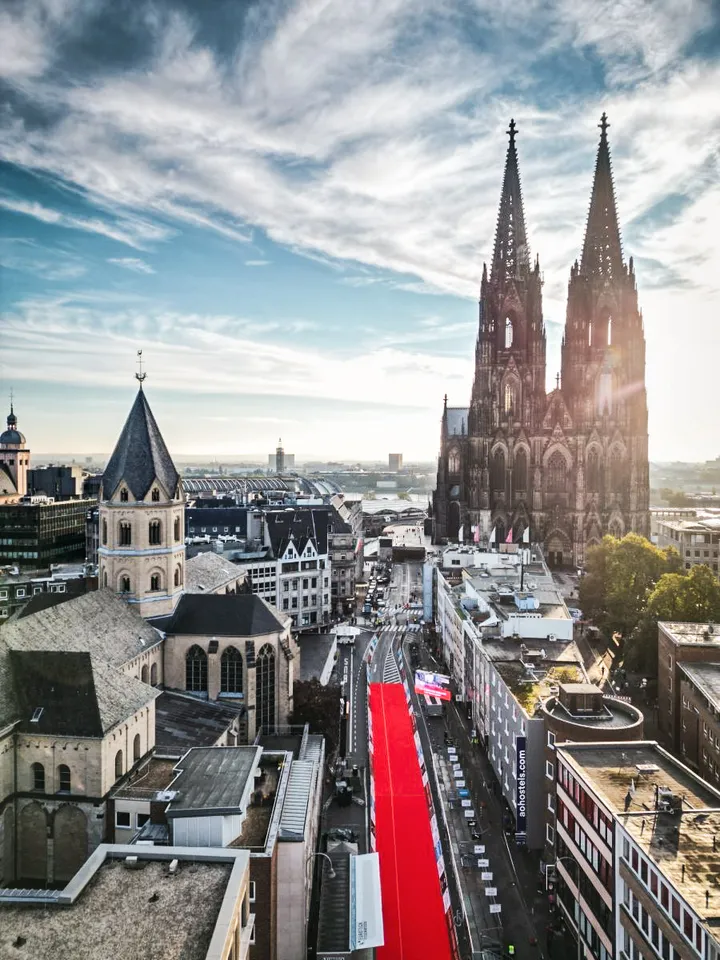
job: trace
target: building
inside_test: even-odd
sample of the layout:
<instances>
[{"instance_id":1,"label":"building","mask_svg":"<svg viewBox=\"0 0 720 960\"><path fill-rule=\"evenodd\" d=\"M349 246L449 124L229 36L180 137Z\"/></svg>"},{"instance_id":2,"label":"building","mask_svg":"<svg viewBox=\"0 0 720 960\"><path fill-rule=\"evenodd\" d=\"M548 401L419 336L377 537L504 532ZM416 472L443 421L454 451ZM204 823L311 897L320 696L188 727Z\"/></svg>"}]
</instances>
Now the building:
<instances>
[{"instance_id":1,"label":"building","mask_svg":"<svg viewBox=\"0 0 720 960\"><path fill-rule=\"evenodd\" d=\"M85 560L86 531L86 514L96 505L92 500L76 500L56 502L45 497L25 497L5 504L0 509L0 563L35 569L58 563L65 563Z\"/></svg>"},{"instance_id":2,"label":"building","mask_svg":"<svg viewBox=\"0 0 720 960\"><path fill-rule=\"evenodd\" d=\"M333 609L337 615L350 615L355 612L355 603L356 583L363 581L364 555L362 500L348 498L341 494L335 494L331 498L330 530L328 536L329 553L331 572L331 594Z\"/></svg>"},{"instance_id":3,"label":"building","mask_svg":"<svg viewBox=\"0 0 720 960\"><path fill-rule=\"evenodd\" d=\"M277 452L268 455L268 470L273 473L280 475L289 470L295 470L295 454L287 453L282 449L282 469L278 468L278 456Z\"/></svg>"},{"instance_id":4,"label":"building","mask_svg":"<svg viewBox=\"0 0 720 960\"><path fill-rule=\"evenodd\" d=\"M680 687L680 739L679 750L680 758L704 779L716 787L720 787L720 662L692 663L679 663Z\"/></svg>"},{"instance_id":5,"label":"building","mask_svg":"<svg viewBox=\"0 0 720 960\"><path fill-rule=\"evenodd\" d=\"M87 474L81 467L73 465L49 465L44 467L31 468L27 474L28 493L32 495L44 495L55 500L64 500L78 498L87 498L84 488L84 482Z\"/></svg>"},{"instance_id":6,"label":"building","mask_svg":"<svg viewBox=\"0 0 720 960\"><path fill-rule=\"evenodd\" d=\"M7 428L0 436L0 504L15 502L28 493L27 477L30 463L30 452L23 434L17 430L17 420L11 400L11 409L7 419Z\"/></svg>"},{"instance_id":7,"label":"building","mask_svg":"<svg viewBox=\"0 0 720 960\"><path fill-rule=\"evenodd\" d=\"M549 875L567 924L582 939L579 955L597 960L613 957L688 960L716 960L720 954L720 899L716 879L720 866L720 851L716 842L720 819L720 794L654 742L571 744L557 748L557 813L556 858Z\"/></svg>"},{"instance_id":8,"label":"building","mask_svg":"<svg viewBox=\"0 0 720 960\"><path fill-rule=\"evenodd\" d=\"M650 506L650 538L651 542L657 545L659 536L659 528L661 523L670 520L695 520L698 516L710 512L701 510L695 507L656 507Z\"/></svg>"},{"instance_id":9,"label":"building","mask_svg":"<svg viewBox=\"0 0 720 960\"><path fill-rule=\"evenodd\" d=\"M509 534L518 542L528 525L551 564L583 564L587 548L599 542L604 534L649 533L649 487L645 377L645 343L632 258L625 264L617 217L605 115L604 114L582 256L571 268L561 370L554 391L546 393L546 338L542 307L542 275L538 258L532 265L529 253L515 139L515 125L512 121L491 268L483 267L474 381L468 407L444 407L433 514L435 542L459 539L460 530L476 530L481 541L487 542L494 528L499 543Z\"/></svg>"},{"instance_id":10,"label":"building","mask_svg":"<svg viewBox=\"0 0 720 960\"><path fill-rule=\"evenodd\" d=\"M676 754L681 752L681 702L682 665L705 663L720 663L720 626L715 624L666 622L658 623L658 724L664 743Z\"/></svg>"},{"instance_id":11,"label":"building","mask_svg":"<svg viewBox=\"0 0 720 960\"><path fill-rule=\"evenodd\" d=\"M33 606L48 606L65 599L97 589L97 578L88 574L86 565L61 565L52 569L22 572L15 568L0 572L0 623L9 618L17 611L29 604L33 598L39 598Z\"/></svg>"},{"instance_id":12,"label":"building","mask_svg":"<svg viewBox=\"0 0 720 960\"><path fill-rule=\"evenodd\" d=\"M707 565L717 577L720 542L720 517L711 517L703 518L697 517L693 519L666 519L657 521L657 544L659 548L673 547L678 551L686 569L699 564Z\"/></svg>"},{"instance_id":13,"label":"building","mask_svg":"<svg viewBox=\"0 0 720 960\"><path fill-rule=\"evenodd\" d=\"M249 960L255 939L256 892L250 881L250 856L247 850L216 849L204 850L181 847L144 847L102 844L62 890L0 890L0 955L4 956L21 949L34 960L55 960L59 957L82 957L86 960L103 960L110 954L117 960Z\"/></svg>"},{"instance_id":14,"label":"building","mask_svg":"<svg viewBox=\"0 0 720 960\"><path fill-rule=\"evenodd\" d=\"M403 467L403 455L400 453L390 453L388 456L388 468L390 472L399 472Z\"/></svg>"}]
</instances>

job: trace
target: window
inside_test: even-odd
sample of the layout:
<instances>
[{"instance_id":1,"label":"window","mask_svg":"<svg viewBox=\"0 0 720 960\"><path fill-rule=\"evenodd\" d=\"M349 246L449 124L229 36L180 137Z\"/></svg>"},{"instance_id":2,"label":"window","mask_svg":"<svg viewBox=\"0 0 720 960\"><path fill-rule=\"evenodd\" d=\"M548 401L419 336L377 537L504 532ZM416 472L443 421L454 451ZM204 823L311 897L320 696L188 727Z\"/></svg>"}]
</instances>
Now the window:
<instances>
[{"instance_id":1,"label":"window","mask_svg":"<svg viewBox=\"0 0 720 960\"><path fill-rule=\"evenodd\" d=\"M458 473L460 470L460 460L459 451L454 448L449 452L448 463L448 469L449 473L454 474Z\"/></svg>"},{"instance_id":2,"label":"window","mask_svg":"<svg viewBox=\"0 0 720 960\"><path fill-rule=\"evenodd\" d=\"M492 491L504 491L505 485L505 455L503 449L497 449L494 454L491 463L491 474L490 483Z\"/></svg>"},{"instance_id":3,"label":"window","mask_svg":"<svg viewBox=\"0 0 720 960\"><path fill-rule=\"evenodd\" d=\"M547 738L547 743L548 747L554 747L556 740L556 735L552 731L548 731Z\"/></svg>"},{"instance_id":4,"label":"window","mask_svg":"<svg viewBox=\"0 0 720 960\"><path fill-rule=\"evenodd\" d=\"M150 673L150 682L152 686L156 686L158 681L157 678L157 663L153 662L151 666Z\"/></svg>"},{"instance_id":5,"label":"window","mask_svg":"<svg viewBox=\"0 0 720 960\"><path fill-rule=\"evenodd\" d=\"M103 545L107 544L108 535L108 531L107 520L103 518L102 525L102 541Z\"/></svg>"},{"instance_id":6,"label":"window","mask_svg":"<svg viewBox=\"0 0 720 960\"><path fill-rule=\"evenodd\" d=\"M505 415L509 415L513 413L517 416L519 416L519 406L517 398L518 394L517 384L514 382L509 382L505 384L504 393L503 407Z\"/></svg>"},{"instance_id":7,"label":"window","mask_svg":"<svg viewBox=\"0 0 720 960\"><path fill-rule=\"evenodd\" d=\"M143 683L148 683L148 666L143 664L141 671L141 676L140 678Z\"/></svg>"},{"instance_id":8,"label":"window","mask_svg":"<svg viewBox=\"0 0 720 960\"><path fill-rule=\"evenodd\" d=\"M150 592L156 592L160 590L160 574L152 574L150 578Z\"/></svg>"},{"instance_id":9,"label":"window","mask_svg":"<svg viewBox=\"0 0 720 960\"><path fill-rule=\"evenodd\" d=\"M552 761L546 761L546 777L550 779L554 779L554 765Z\"/></svg>"},{"instance_id":10,"label":"window","mask_svg":"<svg viewBox=\"0 0 720 960\"><path fill-rule=\"evenodd\" d=\"M159 545L161 542L161 524L159 520L152 520L149 524L149 545Z\"/></svg>"},{"instance_id":11,"label":"window","mask_svg":"<svg viewBox=\"0 0 720 960\"><path fill-rule=\"evenodd\" d=\"M528 463L526 451L522 448L515 451L513 478L513 484L515 492L522 491L526 491L528 486Z\"/></svg>"},{"instance_id":12,"label":"window","mask_svg":"<svg viewBox=\"0 0 720 960\"><path fill-rule=\"evenodd\" d=\"M121 521L119 524L118 538L120 546L131 546L131 524L126 521Z\"/></svg>"},{"instance_id":13,"label":"window","mask_svg":"<svg viewBox=\"0 0 720 960\"><path fill-rule=\"evenodd\" d=\"M126 488L123 488L120 493L120 501L123 502L128 502L129 498L128 491Z\"/></svg>"},{"instance_id":14,"label":"window","mask_svg":"<svg viewBox=\"0 0 720 960\"><path fill-rule=\"evenodd\" d=\"M133 762L138 761L141 757L141 739L139 734L136 734L133 741Z\"/></svg>"},{"instance_id":15,"label":"window","mask_svg":"<svg viewBox=\"0 0 720 960\"><path fill-rule=\"evenodd\" d=\"M555 799L553 794L549 792L547 799L547 806L548 810L554 813L555 811Z\"/></svg>"},{"instance_id":16,"label":"window","mask_svg":"<svg viewBox=\"0 0 720 960\"><path fill-rule=\"evenodd\" d=\"M249 902L253 903L256 899L256 885L255 881L250 880L249 883Z\"/></svg>"},{"instance_id":17,"label":"window","mask_svg":"<svg viewBox=\"0 0 720 960\"><path fill-rule=\"evenodd\" d=\"M120 578L120 593L129 593L131 590L130 576L125 575Z\"/></svg>"},{"instance_id":18,"label":"window","mask_svg":"<svg viewBox=\"0 0 720 960\"><path fill-rule=\"evenodd\" d=\"M146 813L136 813L136 827L139 831L150 819L150 815Z\"/></svg>"},{"instance_id":19,"label":"window","mask_svg":"<svg viewBox=\"0 0 720 960\"><path fill-rule=\"evenodd\" d=\"M152 491L151 498L152 502L159 502L160 500L160 493L159 489L155 488L154 487Z\"/></svg>"},{"instance_id":20,"label":"window","mask_svg":"<svg viewBox=\"0 0 720 960\"><path fill-rule=\"evenodd\" d=\"M256 660L256 706L257 726L273 730L275 725L275 652L269 644L265 644L258 653Z\"/></svg>"},{"instance_id":21,"label":"window","mask_svg":"<svg viewBox=\"0 0 720 960\"><path fill-rule=\"evenodd\" d=\"M131 815L129 811L124 811L116 810L115 819L115 824L116 828L131 828Z\"/></svg>"},{"instance_id":22,"label":"window","mask_svg":"<svg viewBox=\"0 0 720 960\"><path fill-rule=\"evenodd\" d=\"M182 581L182 571L180 565L175 567L174 576L174 584L176 587L181 585Z\"/></svg>"},{"instance_id":23,"label":"window","mask_svg":"<svg viewBox=\"0 0 720 960\"><path fill-rule=\"evenodd\" d=\"M513 344L513 334L514 334L512 317L509 315L505 317L504 330L504 345L505 349L510 349Z\"/></svg>"},{"instance_id":24,"label":"window","mask_svg":"<svg viewBox=\"0 0 720 960\"><path fill-rule=\"evenodd\" d=\"M588 454L587 458L586 481L586 487L589 493L596 493L600 491L600 480L601 476L600 465L600 459L598 451L593 448Z\"/></svg>"},{"instance_id":25,"label":"window","mask_svg":"<svg viewBox=\"0 0 720 960\"><path fill-rule=\"evenodd\" d=\"M553 827L549 823L546 826L546 838L548 843L553 844L555 837L555 832Z\"/></svg>"},{"instance_id":26,"label":"window","mask_svg":"<svg viewBox=\"0 0 720 960\"><path fill-rule=\"evenodd\" d=\"M115 777L118 778L122 776L123 772L123 750L118 750L115 756Z\"/></svg>"},{"instance_id":27,"label":"window","mask_svg":"<svg viewBox=\"0 0 720 960\"><path fill-rule=\"evenodd\" d=\"M62 764L58 768L58 792L65 793L71 793L71 772L69 766Z\"/></svg>"},{"instance_id":28,"label":"window","mask_svg":"<svg viewBox=\"0 0 720 960\"><path fill-rule=\"evenodd\" d=\"M32 763L31 771L32 775L32 782L33 784L32 788L34 791L43 792L45 791L45 775L44 766L40 763Z\"/></svg>"},{"instance_id":29,"label":"window","mask_svg":"<svg viewBox=\"0 0 720 960\"><path fill-rule=\"evenodd\" d=\"M549 459L547 470L547 488L549 492L564 492L566 488L566 462L564 457L560 451L556 450Z\"/></svg>"},{"instance_id":30,"label":"window","mask_svg":"<svg viewBox=\"0 0 720 960\"><path fill-rule=\"evenodd\" d=\"M207 692L208 680L207 654L198 646L194 644L188 651L186 657L186 690L191 692L202 693Z\"/></svg>"},{"instance_id":31,"label":"window","mask_svg":"<svg viewBox=\"0 0 720 960\"><path fill-rule=\"evenodd\" d=\"M224 651L221 658L221 692L226 693L241 694L243 691L243 660L239 651L233 646L229 646Z\"/></svg>"},{"instance_id":32,"label":"window","mask_svg":"<svg viewBox=\"0 0 720 960\"><path fill-rule=\"evenodd\" d=\"M108 576L107 571L103 571L103 587L107 588L108 584Z\"/></svg>"},{"instance_id":33,"label":"window","mask_svg":"<svg viewBox=\"0 0 720 960\"><path fill-rule=\"evenodd\" d=\"M179 543L180 537L180 518L176 517L174 521L174 527L173 525L174 535L174 541Z\"/></svg>"}]
</instances>

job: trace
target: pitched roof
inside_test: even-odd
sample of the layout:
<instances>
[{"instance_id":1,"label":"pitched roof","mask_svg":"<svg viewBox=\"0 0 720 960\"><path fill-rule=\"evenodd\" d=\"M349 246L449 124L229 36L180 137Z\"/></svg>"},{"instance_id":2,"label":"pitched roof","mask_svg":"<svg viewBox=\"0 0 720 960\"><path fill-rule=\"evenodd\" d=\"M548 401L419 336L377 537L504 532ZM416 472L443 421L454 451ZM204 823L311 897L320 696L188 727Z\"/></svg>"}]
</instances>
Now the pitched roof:
<instances>
[{"instance_id":1,"label":"pitched roof","mask_svg":"<svg viewBox=\"0 0 720 960\"><path fill-rule=\"evenodd\" d=\"M298 553L302 554L309 539L314 542L318 554L327 554L327 538L329 522L329 507L291 508L265 511L266 527L275 558L283 557L291 538Z\"/></svg>"},{"instance_id":2,"label":"pitched roof","mask_svg":"<svg viewBox=\"0 0 720 960\"><path fill-rule=\"evenodd\" d=\"M17 486L8 466L4 463L0 463L0 494L12 495L17 494Z\"/></svg>"},{"instance_id":3,"label":"pitched roof","mask_svg":"<svg viewBox=\"0 0 720 960\"><path fill-rule=\"evenodd\" d=\"M491 275L492 280L504 281L526 275L530 269L530 261L525 222L517 152L515 144L515 122L511 119L509 133L510 138L508 146L495 238Z\"/></svg>"},{"instance_id":4,"label":"pitched roof","mask_svg":"<svg viewBox=\"0 0 720 960\"><path fill-rule=\"evenodd\" d=\"M244 576L245 571L220 555L210 551L197 554L186 561L185 570L185 592L190 594L203 593L212 593L223 586Z\"/></svg>"},{"instance_id":5,"label":"pitched roof","mask_svg":"<svg viewBox=\"0 0 720 960\"><path fill-rule=\"evenodd\" d=\"M174 497L180 479L148 403L142 387L138 392L119 439L103 474L102 487L102 497L106 499L112 496L121 481L125 482L136 500L144 499L156 479L164 488L169 497Z\"/></svg>"},{"instance_id":6,"label":"pitched roof","mask_svg":"<svg viewBox=\"0 0 720 960\"><path fill-rule=\"evenodd\" d=\"M597 156L591 200L582 255L580 273L608 279L620 277L624 271L620 232L618 223L607 131L608 123L604 112L600 123L601 135Z\"/></svg>"},{"instance_id":7,"label":"pitched roof","mask_svg":"<svg viewBox=\"0 0 720 960\"><path fill-rule=\"evenodd\" d=\"M145 621L133 607L107 589L102 589L69 600L62 604L22 618L9 620L0 627L0 636L10 649L19 650L88 652L102 662L120 666L162 641L157 631Z\"/></svg>"},{"instance_id":8,"label":"pitched roof","mask_svg":"<svg viewBox=\"0 0 720 960\"><path fill-rule=\"evenodd\" d=\"M184 594L180 599L174 613L162 622L162 628L167 634L206 635L245 637L275 633L283 629L284 623L277 611L257 595L227 594Z\"/></svg>"}]
</instances>

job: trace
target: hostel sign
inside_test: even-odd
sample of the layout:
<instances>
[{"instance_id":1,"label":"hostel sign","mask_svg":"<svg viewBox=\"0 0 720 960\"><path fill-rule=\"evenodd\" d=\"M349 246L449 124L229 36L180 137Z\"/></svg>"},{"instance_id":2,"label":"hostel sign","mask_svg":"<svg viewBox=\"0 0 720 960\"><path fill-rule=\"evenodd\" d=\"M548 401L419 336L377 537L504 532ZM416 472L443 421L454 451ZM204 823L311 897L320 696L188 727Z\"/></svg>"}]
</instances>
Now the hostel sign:
<instances>
[{"instance_id":1,"label":"hostel sign","mask_svg":"<svg viewBox=\"0 0 720 960\"><path fill-rule=\"evenodd\" d=\"M524 842L526 838L527 824L527 770L526 737L517 737L516 744L516 841Z\"/></svg>"}]
</instances>

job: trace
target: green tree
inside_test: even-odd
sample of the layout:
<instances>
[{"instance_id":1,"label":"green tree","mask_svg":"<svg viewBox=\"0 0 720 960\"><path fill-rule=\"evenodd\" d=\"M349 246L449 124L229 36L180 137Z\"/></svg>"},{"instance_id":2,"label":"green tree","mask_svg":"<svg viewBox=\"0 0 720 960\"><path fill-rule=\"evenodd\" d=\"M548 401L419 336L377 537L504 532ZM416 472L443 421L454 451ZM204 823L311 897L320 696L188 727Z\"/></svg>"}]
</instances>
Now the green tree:
<instances>
[{"instance_id":1,"label":"green tree","mask_svg":"<svg viewBox=\"0 0 720 960\"><path fill-rule=\"evenodd\" d=\"M600 545L589 549L586 564L586 572L579 584L580 605L586 618L593 620L608 636L617 631L626 637L635 629L644 611L649 593L663 575L681 569L680 557L674 548L661 550L639 535L632 533L620 539L605 535Z\"/></svg>"},{"instance_id":2,"label":"green tree","mask_svg":"<svg viewBox=\"0 0 720 960\"><path fill-rule=\"evenodd\" d=\"M695 565L687 574L667 573L662 576L648 598L646 608L627 644L624 659L625 665L631 669L646 672L654 677L657 671L658 621L695 622L720 622L720 583L707 565Z\"/></svg>"},{"instance_id":3,"label":"green tree","mask_svg":"<svg viewBox=\"0 0 720 960\"><path fill-rule=\"evenodd\" d=\"M332 754L337 750L338 744L340 713L340 697L341 689L338 684L322 685L316 677L306 681L295 681L293 688L293 712L289 721L293 725L309 724L312 733L323 735L326 739L326 754Z\"/></svg>"}]
</instances>

